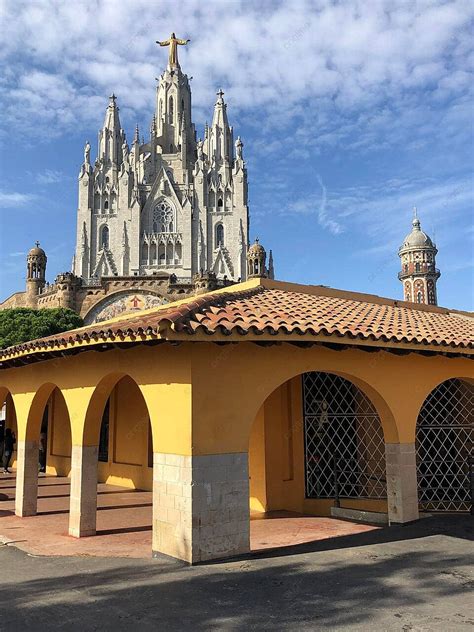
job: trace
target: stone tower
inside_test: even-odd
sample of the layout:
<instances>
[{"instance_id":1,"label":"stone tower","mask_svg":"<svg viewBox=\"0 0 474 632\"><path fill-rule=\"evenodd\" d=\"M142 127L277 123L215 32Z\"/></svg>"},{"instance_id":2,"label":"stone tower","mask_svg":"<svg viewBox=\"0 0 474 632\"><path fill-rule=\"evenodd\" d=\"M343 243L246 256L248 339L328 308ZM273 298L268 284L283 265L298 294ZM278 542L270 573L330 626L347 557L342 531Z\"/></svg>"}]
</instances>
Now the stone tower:
<instances>
[{"instance_id":1,"label":"stone tower","mask_svg":"<svg viewBox=\"0 0 474 632\"><path fill-rule=\"evenodd\" d=\"M206 126L202 140L198 140L192 118L190 79L182 72L178 59L177 44L187 44L173 36L161 45L170 46L169 62L157 82L155 111L151 118L150 131L147 142L140 141L138 126L130 147L121 124L116 96L109 97L103 126L99 133L97 158L91 163L91 146L86 142L83 162L79 175L79 197L75 255L73 261L73 273L87 282L109 277L127 277L172 276L180 282L189 282L201 271L212 273L218 279L245 280L249 225L247 198L247 174L240 137L234 142L232 128L229 124L222 90L218 91L211 126Z\"/></svg>"},{"instance_id":2,"label":"stone tower","mask_svg":"<svg viewBox=\"0 0 474 632\"><path fill-rule=\"evenodd\" d=\"M34 247L29 252L27 256L26 300L25 302L26 306L36 308L38 301L38 297L46 282L45 279L47 259L45 251L39 247L39 242L37 241Z\"/></svg>"},{"instance_id":3,"label":"stone tower","mask_svg":"<svg viewBox=\"0 0 474 632\"><path fill-rule=\"evenodd\" d=\"M402 269L398 276L404 287L404 300L412 302L437 305L437 291L436 284L441 272L436 267L436 260L437 248L428 235L421 230L421 225L415 207L412 225L412 231L408 234L399 250L399 254Z\"/></svg>"},{"instance_id":4,"label":"stone tower","mask_svg":"<svg viewBox=\"0 0 474 632\"><path fill-rule=\"evenodd\" d=\"M247 274L248 278L263 278L268 276L268 272L266 266L266 252L263 246L259 243L259 239L256 238L255 242L249 249L247 255Z\"/></svg>"}]
</instances>

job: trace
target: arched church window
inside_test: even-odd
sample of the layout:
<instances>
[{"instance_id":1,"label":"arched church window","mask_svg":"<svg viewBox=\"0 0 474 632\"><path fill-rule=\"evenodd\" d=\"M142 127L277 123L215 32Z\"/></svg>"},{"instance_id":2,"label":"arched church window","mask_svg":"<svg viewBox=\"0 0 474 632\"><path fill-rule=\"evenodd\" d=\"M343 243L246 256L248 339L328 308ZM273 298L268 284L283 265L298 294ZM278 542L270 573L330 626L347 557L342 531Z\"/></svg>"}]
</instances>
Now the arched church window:
<instances>
[{"instance_id":1,"label":"arched church window","mask_svg":"<svg viewBox=\"0 0 474 632\"><path fill-rule=\"evenodd\" d=\"M109 230L107 226L103 226L102 230L101 231L101 235L100 239L101 249L107 249L109 246Z\"/></svg>"},{"instance_id":2,"label":"arched church window","mask_svg":"<svg viewBox=\"0 0 474 632\"><path fill-rule=\"evenodd\" d=\"M216 248L220 245L224 246L224 228L222 224L218 224L216 227Z\"/></svg>"},{"instance_id":3,"label":"arched church window","mask_svg":"<svg viewBox=\"0 0 474 632\"><path fill-rule=\"evenodd\" d=\"M107 184L108 183L109 183L110 180L111 179L107 176L105 180Z\"/></svg>"},{"instance_id":4,"label":"arched church window","mask_svg":"<svg viewBox=\"0 0 474 632\"><path fill-rule=\"evenodd\" d=\"M169 99L169 113L168 111L169 117L169 123L171 124L173 123L174 115L174 101L172 96L170 96Z\"/></svg>"},{"instance_id":5,"label":"arched church window","mask_svg":"<svg viewBox=\"0 0 474 632\"><path fill-rule=\"evenodd\" d=\"M108 201L105 201L104 204L104 209L106 212L109 208L109 204Z\"/></svg>"},{"instance_id":6,"label":"arched church window","mask_svg":"<svg viewBox=\"0 0 474 632\"><path fill-rule=\"evenodd\" d=\"M218 207L221 208L223 207L223 202L222 198L219 198L218 201Z\"/></svg>"},{"instance_id":7,"label":"arched church window","mask_svg":"<svg viewBox=\"0 0 474 632\"><path fill-rule=\"evenodd\" d=\"M419 291L417 293L417 303L422 303L422 293L423 292Z\"/></svg>"},{"instance_id":8,"label":"arched church window","mask_svg":"<svg viewBox=\"0 0 474 632\"><path fill-rule=\"evenodd\" d=\"M153 221L153 233L158 233L158 223L155 221Z\"/></svg>"},{"instance_id":9,"label":"arched church window","mask_svg":"<svg viewBox=\"0 0 474 632\"><path fill-rule=\"evenodd\" d=\"M174 232L174 214L173 210L169 204L165 201L161 201L155 208L153 212L153 227L156 222L158 230L153 232L170 233Z\"/></svg>"},{"instance_id":10,"label":"arched church window","mask_svg":"<svg viewBox=\"0 0 474 632\"><path fill-rule=\"evenodd\" d=\"M420 272L420 264L418 261L415 265L415 272Z\"/></svg>"}]
</instances>

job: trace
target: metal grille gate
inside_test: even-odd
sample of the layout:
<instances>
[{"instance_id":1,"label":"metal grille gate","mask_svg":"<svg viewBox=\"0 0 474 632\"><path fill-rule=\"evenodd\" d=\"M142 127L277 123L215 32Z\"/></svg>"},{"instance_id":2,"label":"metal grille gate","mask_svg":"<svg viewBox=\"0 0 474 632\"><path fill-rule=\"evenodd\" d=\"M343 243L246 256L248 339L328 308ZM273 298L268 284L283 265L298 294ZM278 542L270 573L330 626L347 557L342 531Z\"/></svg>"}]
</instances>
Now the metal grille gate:
<instances>
[{"instance_id":1,"label":"metal grille gate","mask_svg":"<svg viewBox=\"0 0 474 632\"><path fill-rule=\"evenodd\" d=\"M432 391L425 401L418 417L416 441L418 490L419 508L423 511L469 511L470 504L469 456L473 454L474 434L474 386L457 379L451 379L442 383Z\"/></svg>"},{"instance_id":2,"label":"metal grille gate","mask_svg":"<svg viewBox=\"0 0 474 632\"><path fill-rule=\"evenodd\" d=\"M361 390L344 378L330 373L311 372L303 374L303 402L305 449L306 498L334 498L338 496L348 498L386 498L385 461L385 448L382 427L377 413L373 405Z\"/></svg>"}]
</instances>

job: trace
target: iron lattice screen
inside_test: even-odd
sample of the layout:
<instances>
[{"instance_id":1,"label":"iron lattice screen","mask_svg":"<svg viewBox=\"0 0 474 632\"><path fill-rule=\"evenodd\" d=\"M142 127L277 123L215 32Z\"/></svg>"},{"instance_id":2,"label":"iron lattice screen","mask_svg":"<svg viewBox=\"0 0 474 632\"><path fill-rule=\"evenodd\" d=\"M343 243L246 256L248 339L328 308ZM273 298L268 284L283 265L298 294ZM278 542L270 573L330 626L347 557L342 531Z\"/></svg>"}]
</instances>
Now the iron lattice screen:
<instances>
[{"instance_id":1,"label":"iron lattice screen","mask_svg":"<svg viewBox=\"0 0 474 632\"><path fill-rule=\"evenodd\" d=\"M470 488L468 456L473 453L474 433L474 386L457 379L452 379L442 383L432 391L425 401L419 415L416 436L418 495L420 510L429 511L468 511L470 507Z\"/></svg>"},{"instance_id":2,"label":"iron lattice screen","mask_svg":"<svg viewBox=\"0 0 474 632\"><path fill-rule=\"evenodd\" d=\"M337 477L339 496L349 498L386 498L385 461L385 447L381 423L374 406L361 390L349 381L334 374L311 372L303 375L303 397L305 441L306 495L309 498L334 498Z\"/></svg>"}]
</instances>

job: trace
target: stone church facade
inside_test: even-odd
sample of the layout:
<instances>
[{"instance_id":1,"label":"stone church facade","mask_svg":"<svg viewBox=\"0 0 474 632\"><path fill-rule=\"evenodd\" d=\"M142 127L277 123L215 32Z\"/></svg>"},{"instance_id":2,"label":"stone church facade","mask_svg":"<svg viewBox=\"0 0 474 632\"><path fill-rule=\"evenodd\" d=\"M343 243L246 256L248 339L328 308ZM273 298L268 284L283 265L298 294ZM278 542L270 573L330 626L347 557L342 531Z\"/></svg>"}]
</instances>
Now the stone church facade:
<instances>
[{"instance_id":1,"label":"stone church facade","mask_svg":"<svg viewBox=\"0 0 474 632\"><path fill-rule=\"evenodd\" d=\"M156 105L147 142L142 139L137 125L132 144L128 144L120 119L116 96L110 96L103 126L99 133L97 158L91 161L91 145L86 142L83 163L79 172L76 247L71 271L59 275L51 286L45 283L46 255L38 245L29 252L27 290L13 295L0 305L0 309L22 306L36 307L67 307L76 311L89 323L107 319L124 312L144 309L200 292L246 280L249 243L249 211L247 201L247 171L243 156L243 143L229 124L223 91L218 91L211 125L205 127L203 138L198 140L192 118L190 82L178 62L177 45L186 43L173 35L163 44L170 47L168 65L157 82ZM270 257L269 268L263 273L273 277L273 262Z\"/></svg>"}]
</instances>

